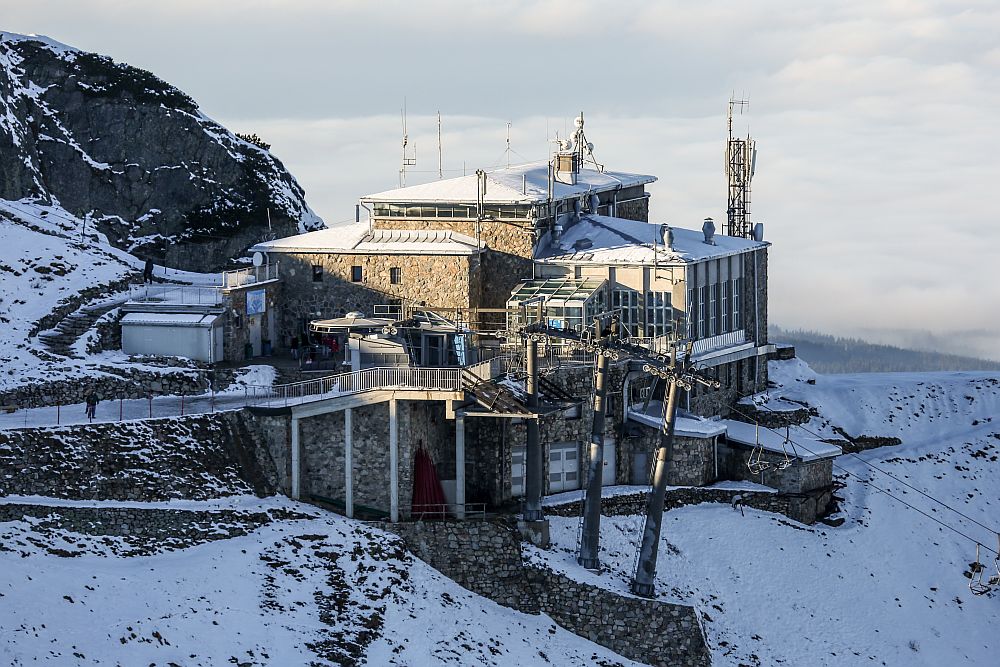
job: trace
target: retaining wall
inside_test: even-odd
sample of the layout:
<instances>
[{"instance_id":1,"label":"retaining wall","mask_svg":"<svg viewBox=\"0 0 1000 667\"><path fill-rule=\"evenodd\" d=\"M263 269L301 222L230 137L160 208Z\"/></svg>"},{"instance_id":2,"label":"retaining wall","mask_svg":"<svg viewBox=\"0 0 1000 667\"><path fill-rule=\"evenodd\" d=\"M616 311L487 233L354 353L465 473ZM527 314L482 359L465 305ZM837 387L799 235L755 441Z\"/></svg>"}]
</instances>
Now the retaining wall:
<instances>
[{"instance_id":1,"label":"retaining wall","mask_svg":"<svg viewBox=\"0 0 1000 667\"><path fill-rule=\"evenodd\" d=\"M411 552L461 585L500 604L531 614L545 613L565 629L632 659L654 665L690 667L711 665L711 657L694 607L622 595L609 590L573 580L547 568L523 563L520 538L512 524L501 521L479 522L423 522L404 524L382 524L383 528L401 536Z\"/></svg>"}]
</instances>

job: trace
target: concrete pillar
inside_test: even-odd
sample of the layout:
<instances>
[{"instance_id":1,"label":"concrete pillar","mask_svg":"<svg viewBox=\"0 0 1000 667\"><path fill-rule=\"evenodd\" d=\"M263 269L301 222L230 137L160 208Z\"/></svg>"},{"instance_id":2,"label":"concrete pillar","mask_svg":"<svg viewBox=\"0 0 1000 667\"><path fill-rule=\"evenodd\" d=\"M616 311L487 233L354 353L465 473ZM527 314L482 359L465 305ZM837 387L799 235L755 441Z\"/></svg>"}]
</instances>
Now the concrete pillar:
<instances>
[{"instance_id":1,"label":"concrete pillar","mask_svg":"<svg viewBox=\"0 0 1000 667\"><path fill-rule=\"evenodd\" d=\"M542 500L544 480L543 475L543 449L540 442L538 418L533 416L526 419L526 453L525 497L523 515L524 521L540 521L544 519ZM527 398L527 406L532 412L537 414L538 406L538 396L537 341L529 335L526 344L526 354L527 378L526 382Z\"/></svg>"},{"instance_id":2,"label":"concrete pillar","mask_svg":"<svg viewBox=\"0 0 1000 667\"><path fill-rule=\"evenodd\" d=\"M456 446L455 450L456 470L456 517L460 519L465 519L466 488L465 483L465 427L464 416L458 415L455 420L456 424Z\"/></svg>"},{"instance_id":3,"label":"concrete pillar","mask_svg":"<svg viewBox=\"0 0 1000 667\"><path fill-rule=\"evenodd\" d=\"M296 500L300 500L300 473L301 464L300 441L299 418L292 415L291 422L291 497Z\"/></svg>"},{"instance_id":4,"label":"concrete pillar","mask_svg":"<svg viewBox=\"0 0 1000 667\"><path fill-rule=\"evenodd\" d=\"M346 516L353 519L354 513L353 490L353 430L352 425L353 421L351 408L347 408L344 412L345 454L345 500Z\"/></svg>"},{"instance_id":5,"label":"concrete pillar","mask_svg":"<svg viewBox=\"0 0 1000 667\"><path fill-rule=\"evenodd\" d=\"M398 401L392 398L389 402L389 444L390 466L390 521L394 523L399 522L399 482L398 467L399 463L398 448Z\"/></svg>"}]
</instances>

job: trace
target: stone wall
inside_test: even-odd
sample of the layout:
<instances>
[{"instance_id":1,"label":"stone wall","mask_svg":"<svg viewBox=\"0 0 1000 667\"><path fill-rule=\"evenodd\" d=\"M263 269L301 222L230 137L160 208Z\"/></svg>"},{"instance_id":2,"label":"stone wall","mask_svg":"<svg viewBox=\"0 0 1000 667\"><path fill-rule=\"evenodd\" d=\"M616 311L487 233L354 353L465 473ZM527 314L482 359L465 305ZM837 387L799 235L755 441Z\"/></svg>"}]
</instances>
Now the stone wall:
<instances>
[{"instance_id":1,"label":"stone wall","mask_svg":"<svg viewBox=\"0 0 1000 667\"><path fill-rule=\"evenodd\" d=\"M730 490L713 488L689 488L667 489L663 509L670 510L685 506L706 503L723 503L731 505L737 496L743 506L784 515L803 524L811 524L824 515L831 498L830 487L799 494L756 491ZM647 501L647 490L634 493L602 498L602 514L606 516L632 516L645 514ZM579 517L582 511L580 502L569 502L545 507L547 514L560 516Z\"/></svg>"},{"instance_id":2,"label":"stone wall","mask_svg":"<svg viewBox=\"0 0 1000 667\"><path fill-rule=\"evenodd\" d=\"M158 501L179 498L199 500L246 494L268 495L274 492L277 476L272 462L239 412L226 412L210 415L50 428L33 428L0 431L0 495L39 495L65 499Z\"/></svg>"},{"instance_id":3,"label":"stone wall","mask_svg":"<svg viewBox=\"0 0 1000 667\"><path fill-rule=\"evenodd\" d=\"M285 511L278 517L271 517L272 512L261 512L230 510L187 510L159 508L54 506L16 503L0 503L0 523L32 519L32 530L44 534L53 531L67 531L90 536L123 538L125 545L110 545L117 556L141 555L188 547L197 544L245 535L276 518L304 518L305 515L290 516ZM80 555L80 546L65 540L51 540L48 550L56 555L69 556Z\"/></svg>"},{"instance_id":4,"label":"stone wall","mask_svg":"<svg viewBox=\"0 0 1000 667\"><path fill-rule=\"evenodd\" d=\"M725 479L750 481L766 485L787 493L803 493L819 489L829 488L832 483L832 459L828 458L808 461L794 459L791 465L783 470L778 468L778 464L784 462L785 458L782 454L766 451L761 454L761 461L771 464L769 469L757 474L750 473L748 462L753 450L747 446L730 444L723 441L719 447L719 462L720 476Z\"/></svg>"},{"instance_id":5,"label":"stone wall","mask_svg":"<svg viewBox=\"0 0 1000 667\"><path fill-rule=\"evenodd\" d=\"M480 239L487 250L482 260L482 291L474 305L486 308L503 308L517 282L531 278L533 249L536 238L530 220L520 224L510 221L483 221L480 225ZM458 232L476 239L476 222L469 220L424 220L385 218L375 218L372 225L378 229L447 230Z\"/></svg>"},{"instance_id":6,"label":"stone wall","mask_svg":"<svg viewBox=\"0 0 1000 667\"><path fill-rule=\"evenodd\" d=\"M466 309L480 302L480 261L478 257L443 255L281 254L282 284L280 297L282 316L279 338L285 345L290 336L301 331L303 326L311 320L339 317L357 310L371 315L375 305L403 302L425 304L443 309L458 308ZM361 266L363 281L356 283L351 281L353 266ZM400 268L400 284L392 284L390 277L391 268ZM313 265L322 266L322 281L313 280Z\"/></svg>"},{"instance_id":7,"label":"stone wall","mask_svg":"<svg viewBox=\"0 0 1000 667\"><path fill-rule=\"evenodd\" d=\"M157 359L143 358L143 363L148 367L143 369L102 366L96 370L104 374L79 377L71 377L56 381L34 383L0 392L0 405L29 408L83 403L87 394L93 390L104 401L113 401L120 398L135 399L164 395L185 395L203 393L213 386L217 392L223 390L235 380L237 369L226 369L201 366L191 362L166 358ZM151 372L148 366L161 366L164 370L160 373Z\"/></svg>"},{"instance_id":8,"label":"stone wall","mask_svg":"<svg viewBox=\"0 0 1000 667\"><path fill-rule=\"evenodd\" d=\"M668 469L667 484L675 486L703 486L717 481L715 462L716 437L706 438L697 438L675 435L673 446L673 456ZM654 452L659 447L660 437L660 429L636 423L631 432L638 430L639 435L629 439L628 448L633 459L645 462L645 476L640 481L633 478L628 480L633 483L645 484L649 482L649 469L654 459Z\"/></svg>"},{"instance_id":9,"label":"stone wall","mask_svg":"<svg viewBox=\"0 0 1000 667\"><path fill-rule=\"evenodd\" d=\"M226 302L228 309L225 317L224 332L224 355L226 361L234 362L245 359L244 346L251 341L251 327L247 312L247 293L254 290L265 289L265 313L252 316L260 318L262 348L258 351L263 353L263 341L271 341L273 349L280 347L281 315L280 282L269 282L262 285L251 284L241 288L231 290L227 295ZM271 329L279 340L270 340Z\"/></svg>"},{"instance_id":10,"label":"stone wall","mask_svg":"<svg viewBox=\"0 0 1000 667\"><path fill-rule=\"evenodd\" d=\"M119 308L114 308L100 317L94 325L94 337L87 345L87 354L95 354L105 351L116 351L122 349L121 321L125 313Z\"/></svg>"},{"instance_id":11,"label":"stone wall","mask_svg":"<svg viewBox=\"0 0 1000 667\"><path fill-rule=\"evenodd\" d=\"M511 523L497 522L422 522L406 524L384 524L383 528L401 536L411 552L461 585L500 604L531 614L545 613L565 629L631 659L654 665L685 666L708 666L712 660L694 607L621 595L606 589L576 581L545 567L523 564L520 538Z\"/></svg>"}]
</instances>

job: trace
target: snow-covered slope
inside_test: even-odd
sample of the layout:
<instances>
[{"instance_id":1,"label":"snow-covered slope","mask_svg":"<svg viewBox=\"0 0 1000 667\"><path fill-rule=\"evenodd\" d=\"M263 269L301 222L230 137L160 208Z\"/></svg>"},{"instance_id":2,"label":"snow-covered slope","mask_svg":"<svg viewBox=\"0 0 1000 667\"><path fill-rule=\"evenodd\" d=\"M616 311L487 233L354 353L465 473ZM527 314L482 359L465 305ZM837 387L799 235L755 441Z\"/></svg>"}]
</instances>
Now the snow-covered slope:
<instances>
[{"instance_id":1,"label":"snow-covered slope","mask_svg":"<svg viewBox=\"0 0 1000 667\"><path fill-rule=\"evenodd\" d=\"M975 555L975 544L862 482L866 480L990 548L997 549L997 535L865 464L870 463L996 531L1000 524L1000 373L969 373L818 375L798 360L770 363L770 375L780 386L768 394L806 403L820 412L806 427L837 438L836 426L853 435L895 436L902 444L837 458L834 476L847 486L839 490L843 526L799 526L780 516L749 509L743 514L727 506L703 505L666 513L658 569L658 588L662 595L696 605L703 613L715 665L899 665L997 665L1000 652L1000 593L976 597L969 592L967 573ZM640 517L615 517L602 520L602 560L611 572L596 578L575 565L576 520L553 519L554 552L534 551L534 556L576 577L626 591L641 527ZM983 552L988 575L996 573L992 554Z\"/></svg>"},{"instance_id":2,"label":"snow-covered slope","mask_svg":"<svg viewBox=\"0 0 1000 667\"><path fill-rule=\"evenodd\" d=\"M23 524L0 524L0 619L4 619L0 642L0 663L7 665L229 665L289 667L363 664L374 665L637 665L558 627L546 617L521 614L474 595L399 548L395 538L359 523L326 514L313 520L275 522L248 536L210 543L156 556L119 558L102 542L67 533L71 543L84 542L92 554L63 559L46 553L27 541ZM314 511L287 501L288 509ZM279 502L262 501L270 509Z\"/></svg>"}]
</instances>

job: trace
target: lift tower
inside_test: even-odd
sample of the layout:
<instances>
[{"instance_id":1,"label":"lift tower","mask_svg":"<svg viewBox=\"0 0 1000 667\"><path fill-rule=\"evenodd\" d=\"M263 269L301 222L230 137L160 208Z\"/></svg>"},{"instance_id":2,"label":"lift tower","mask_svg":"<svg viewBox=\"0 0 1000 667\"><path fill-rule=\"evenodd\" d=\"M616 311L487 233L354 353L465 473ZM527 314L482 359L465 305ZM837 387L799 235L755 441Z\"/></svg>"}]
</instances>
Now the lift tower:
<instances>
[{"instance_id":1,"label":"lift tower","mask_svg":"<svg viewBox=\"0 0 1000 667\"><path fill-rule=\"evenodd\" d=\"M750 217L750 205L751 183L755 170L756 156L756 145L749 135L745 138L735 137L733 133L733 111L738 109L740 114L749 106L748 100L737 100L731 97L728 108L728 139L726 151L725 169L728 188L727 221L723 233L730 236L752 239L753 227Z\"/></svg>"}]
</instances>

